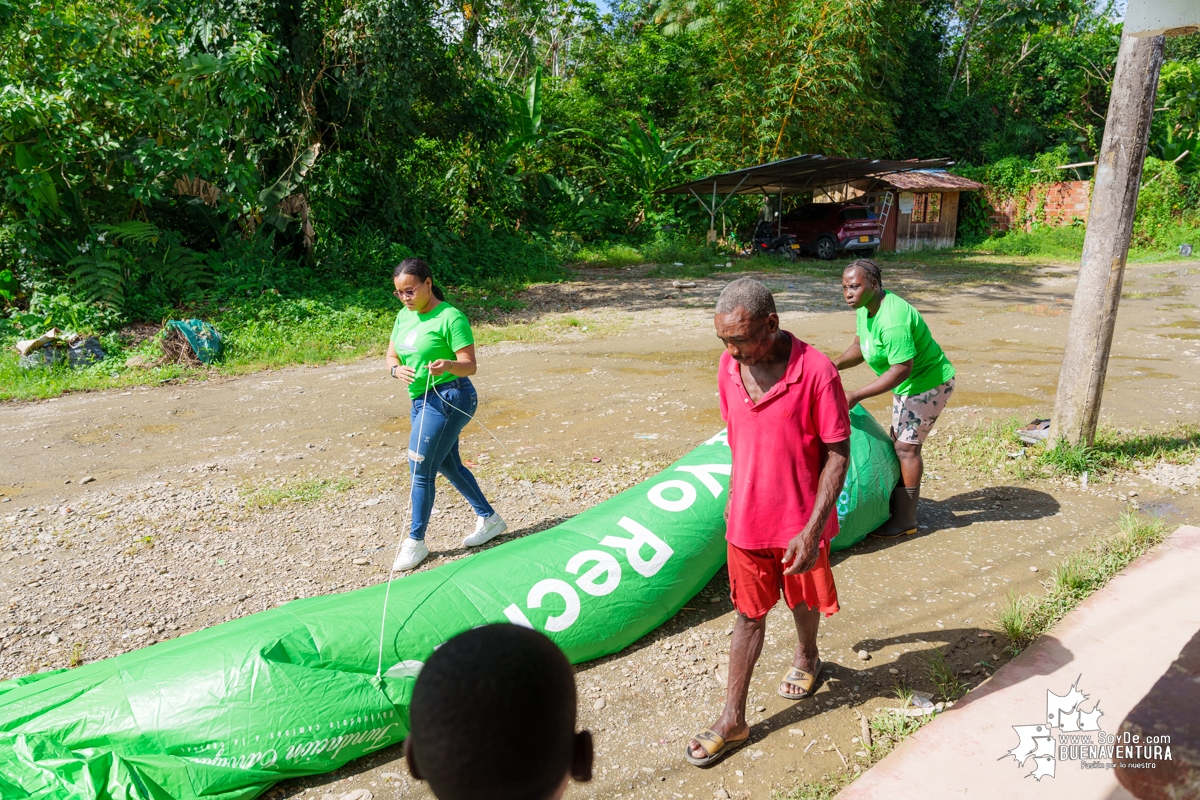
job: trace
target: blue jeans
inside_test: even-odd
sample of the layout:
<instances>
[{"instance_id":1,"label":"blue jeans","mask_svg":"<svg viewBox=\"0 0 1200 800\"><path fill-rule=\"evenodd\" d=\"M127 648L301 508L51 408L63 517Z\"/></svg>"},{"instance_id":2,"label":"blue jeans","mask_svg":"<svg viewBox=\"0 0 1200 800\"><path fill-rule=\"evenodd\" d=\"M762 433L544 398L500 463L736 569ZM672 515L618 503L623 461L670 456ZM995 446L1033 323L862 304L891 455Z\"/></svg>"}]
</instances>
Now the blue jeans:
<instances>
[{"instance_id":1,"label":"blue jeans","mask_svg":"<svg viewBox=\"0 0 1200 800\"><path fill-rule=\"evenodd\" d=\"M464 496L478 516L485 517L494 513L471 472L464 465L459 455L458 437L476 411L478 401L476 391L469 379L464 377L429 388L428 393L412 401L409 460L412 483L412 522L410 537L419 541L424 540L435 498L435 485L437 473L444 475L451 485ZM421 458L413 459L414 452Z\"/></svg>"}]
</instances>

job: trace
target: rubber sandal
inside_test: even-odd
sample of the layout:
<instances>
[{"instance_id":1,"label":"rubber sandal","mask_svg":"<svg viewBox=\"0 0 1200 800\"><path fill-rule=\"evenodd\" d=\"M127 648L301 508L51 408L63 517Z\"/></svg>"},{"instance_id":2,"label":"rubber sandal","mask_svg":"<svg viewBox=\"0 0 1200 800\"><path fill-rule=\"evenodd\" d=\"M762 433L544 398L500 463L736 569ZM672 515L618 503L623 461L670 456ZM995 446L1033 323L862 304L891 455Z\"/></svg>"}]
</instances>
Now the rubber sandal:
<instances>
[{"instance_id":1,"label":"rubber sandal","mask_svg":"<svg viewBox=\"0 0 1200 800\"><path fill-rule=\"evenodd\" d=\"M781 682L804 687L804 692L796 694L788 694L781 689L777 689L778 695L790 700L799 700L810 696L823 668L823 662L818 658L814 672L811 673L793 666L784 677Z\"/></svg>"},{"instance_id":2,"label":"rubber sandal","mask_svg":"<svg viewBox=\"0 0 1200 800\"><path fill-rule=\"evenodd\" d=\"M693 740L698 741L707 754L704 758L695 758L692 754L690 739L685 749L685 758L693 765L702 767L711 765L716 763L748 742L750 738L749 734L742 739L729 741L725 739L711 729L707 729L693 737Z\"/></svg>"}]
</instances>

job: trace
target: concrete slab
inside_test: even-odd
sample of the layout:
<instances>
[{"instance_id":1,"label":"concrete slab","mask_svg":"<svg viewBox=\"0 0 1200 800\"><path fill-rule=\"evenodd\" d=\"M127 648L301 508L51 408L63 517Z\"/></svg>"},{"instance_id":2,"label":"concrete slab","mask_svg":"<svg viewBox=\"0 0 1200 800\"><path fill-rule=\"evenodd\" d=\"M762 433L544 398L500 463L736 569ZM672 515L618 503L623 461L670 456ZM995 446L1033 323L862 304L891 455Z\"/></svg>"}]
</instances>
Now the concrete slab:
<instances>
[{"instance_id":1,"label":"concrete slab","mask_svg":"<svg viewBox=\"0 0 1200 800\"><path fill-rule=\"evenodd\" d=\"M1071 612L1050 634L1045 635L937 719L919 731L838 795L839 800L895 800L899 798L943 798L970 795L972 799L1069 798L1084 800L1123 800L1131 797L1115 779L1109 758L1089 758L1067 745L1080 736L1097 742L1101 734L1115 735L1123 719L1160 678L1200 626L1200 527L1183 526ZM1079 712L1091 712L1099 704L1098 732L1079 732L1091 726ZM1022 766L1009 752L1023 746L1029 754ZM1055 700L1070 695L1074 685L1087 699ZM1033 778L1036 769L1054 774Z\"/></svg>"}]
</instances>

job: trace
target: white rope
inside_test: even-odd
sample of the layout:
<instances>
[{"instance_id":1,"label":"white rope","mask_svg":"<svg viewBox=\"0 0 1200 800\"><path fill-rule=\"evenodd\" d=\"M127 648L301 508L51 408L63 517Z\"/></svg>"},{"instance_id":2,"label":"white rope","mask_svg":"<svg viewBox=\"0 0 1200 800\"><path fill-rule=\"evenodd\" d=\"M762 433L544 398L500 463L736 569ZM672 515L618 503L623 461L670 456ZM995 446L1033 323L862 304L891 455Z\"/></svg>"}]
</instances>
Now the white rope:
<instances>
[{"instance_id":1,"label":"white rope","mask_svg":"<svg viewBox=\"0 0 1200 800\"><path fill-rule=\"evenodd\" d=\"M468 413L449 402L438 390L436 385L432 383L432 373L427 373L425 395L432 388L435 395L451 408L468 417L468 420L473 421L493 439L512 460L522 478L522 482L529 490L535 502L544 512L549 513L548 509L537 494L533 482L529 479L516 458L500 439L472 414ZM376 680L382 680L382 663L388 604L390 596L390 590L395 563L407 533L400 537L393 562L388 575L382 614ZM415 482L410 472L410 488L408 518L411 524L415 507ZM423 404L418 425L418 447L423 437L423 429L426 405ZM410 450L409 458L418 461L423 460L421 455Z\"/></svg>"},{"instance_id":2,"label":"white rope","mask_svg":"<svg viewBox=\"0 0 1200 800\"><path fill-rule=\"evenodd\" d=\"M447 405L465 415L474 422L496 441L516 466L522 477L523 485L527 485L536 504L541 507L543 511L549 514L549 510L541 501L534 488L533 482L529 479L516 458L507 448L500 439L478 420L473 414L469 414L453 405L443 396L438 391L435 384L433 391Z\"/></svg>"},{"instance_id":3,"label":"white rope","mask_svg":"<svg viewBox=\"0 0 1200 800\"><path fill-rule=\"evenodd\" d=\"M395 563L398 558L405 539L409 537L409 531L405 531L402 526L402 535L399 539L392 565L389 570L382 614L378 656L376 680L380 681L382 677L382 663L388 604L392 580L392 576L395 572ZM410 490L409 497L408 518L410 525L414 515L415 497L415 466L410 472ZM427 401L424 401L419 416L417 445L419 448L423 435L423 428ZM427 394L432 384L432 373L427 371L427 379L423 396ZM415 453L410 449L409 453L410 459L415 455L419 457L420 453Z\"/></svg>"}]
</instances>

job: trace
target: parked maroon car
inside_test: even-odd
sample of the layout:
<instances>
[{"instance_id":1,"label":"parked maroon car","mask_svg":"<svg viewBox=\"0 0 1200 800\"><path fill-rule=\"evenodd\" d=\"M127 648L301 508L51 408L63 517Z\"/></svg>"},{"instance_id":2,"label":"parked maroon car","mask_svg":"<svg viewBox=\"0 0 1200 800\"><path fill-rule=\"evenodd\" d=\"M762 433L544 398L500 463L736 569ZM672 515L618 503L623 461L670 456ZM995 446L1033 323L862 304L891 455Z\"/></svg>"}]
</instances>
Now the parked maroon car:
<instances>
[{"instance_id":1,"label":"parked maroon car","mask_svg":"<svg viewBox=\"0 0 1200 800\"><path fill-rule=\"evenodd\" d=\"M796 207L784 216L781 226L781 233L794 235L802 252L814 253L823 260L830 260L841 254L852 254L866 257L872 255L880 243L883 228L873 210L866 206L846 203L809 203Z\"/></svg>"}]
</instances>

